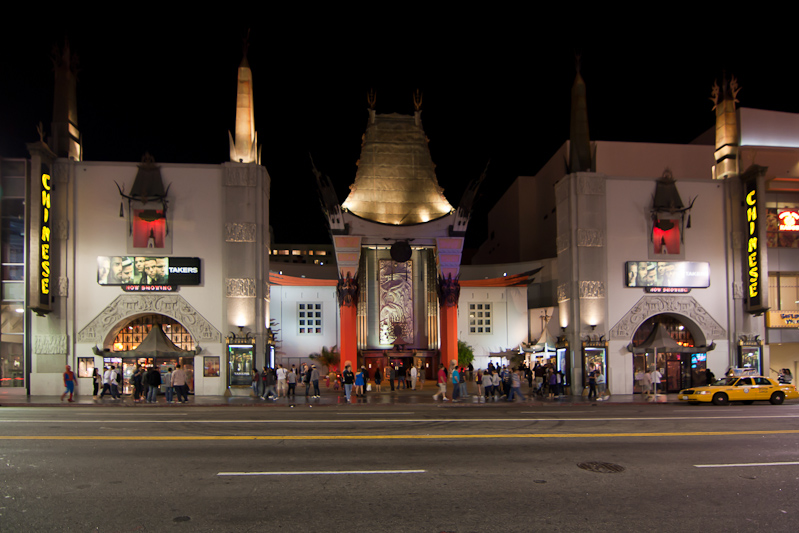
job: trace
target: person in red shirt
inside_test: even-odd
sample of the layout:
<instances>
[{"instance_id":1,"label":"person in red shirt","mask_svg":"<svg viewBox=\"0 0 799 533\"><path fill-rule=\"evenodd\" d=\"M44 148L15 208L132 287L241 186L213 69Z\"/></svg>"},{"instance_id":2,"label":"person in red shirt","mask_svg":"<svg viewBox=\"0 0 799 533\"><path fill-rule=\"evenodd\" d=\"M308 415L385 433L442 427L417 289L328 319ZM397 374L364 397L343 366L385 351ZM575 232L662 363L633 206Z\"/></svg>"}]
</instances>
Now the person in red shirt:
<instances>
[{"instance_id":1,"label":"person in red shirt","mask_svg":"<svg viewBox=\"0 0 799 533\"><path fill-rule=\"evenodd\" d=\"M443 364L440 364L437 381L439 389L439 392L433 395L433 399L437 400L440 394L444 402L449 400L446 396L446 386L447 378L445 370Z\"/></svg>"},{"instance_id":2,"label":"person in red shirt","mask_svg":"<svg viewBox=\"0 0 799 533\"><path fill-rule=\"evenodd\" d=\"M69 365L66 365L66 369L63 375L63 379L65 388L65 392L61 396L61 401L64 401L65 396L69 394L68 402L73 402L73 398L74 388L76 381L75 376L71 369Z\"/></svg>"}]
</instances>

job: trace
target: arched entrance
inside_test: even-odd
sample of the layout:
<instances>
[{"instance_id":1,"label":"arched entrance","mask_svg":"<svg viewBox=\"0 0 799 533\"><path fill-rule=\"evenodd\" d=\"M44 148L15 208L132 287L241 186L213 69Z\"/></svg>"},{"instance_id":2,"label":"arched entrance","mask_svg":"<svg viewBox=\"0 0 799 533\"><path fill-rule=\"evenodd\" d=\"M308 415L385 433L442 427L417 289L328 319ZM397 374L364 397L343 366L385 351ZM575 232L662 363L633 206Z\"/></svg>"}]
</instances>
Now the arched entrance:
<instances>
[{"instance_id":1,"label":"arched entrance","mask_svg":"<svg viewBox=\"0 0 799 533\"><path fill-rule=\"evenodd\" d=\"M633 349L640 347L646 342L657 328L662 325L674 342L671 347L659 348L656 354L652 351L645 353L633 353L634 393L640 393L649 391L649 375L656 368L662 375L659 392L677 392L681 389L705 384L707 380L707 349L705 336L698 325L683 315L668 313L653 315L642 322L633 335L632 345Z\"/></svg>"},{"instance_id":2,"label":"arched entrance","mask_svg":"<svg viewBox=\"0 0 799 533\"><path fill-rule=\"evenodd\" d=\"M103 366L113 365L122 369L123 375L122 393L127 394L132 392L132 377L137 366L146 371L154 367L160 371L163 391L169 385L170 371L174 371L179 365L185 371L190 394L194 392L194 368L195 342L188 330L178 321L165 315L154 313L130 317L111 330L103 345ZM142 345L143 341L148 345L146 349Z\"/></svg>"}]
</instances>

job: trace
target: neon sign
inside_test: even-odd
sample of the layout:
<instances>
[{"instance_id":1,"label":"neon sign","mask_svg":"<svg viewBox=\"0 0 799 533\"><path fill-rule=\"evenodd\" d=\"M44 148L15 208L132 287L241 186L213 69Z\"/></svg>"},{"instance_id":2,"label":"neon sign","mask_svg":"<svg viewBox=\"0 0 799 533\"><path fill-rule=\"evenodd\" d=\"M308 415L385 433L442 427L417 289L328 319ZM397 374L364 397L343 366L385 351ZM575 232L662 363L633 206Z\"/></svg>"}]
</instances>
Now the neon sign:
<instances>
[{"instance_id":1,"label":"neon sign","mask_svg":"<svg viewBox=\"0 0 799 533\"><path fill-rule=\"evenodd\" d=\"M39 253L40 257L40 290L42 303L48 303L50 291L50 279L51 267L50 260L50 245L51 229L50 225L51 197L51 176L47 173L43 171L41 179L42 188L41 195L41 204L40 239Z\"/></svg>"},{"instance_id":2,"label":"neon sign","mask_svg":"<svg viewBox=\"0 0 799 533\"><path fill-rule=\"evenodd\" d=\"M746 208L747 233L748 283L748 293L750 299L758 297L759 293L759 280L760 270L759 257L757 209L757 196L756 189L752 189L747 193L745 198Z\"/></svg>"},{"instance_id":3,"label":"neon sign","mask_svg":"<svg viewBox=\"0 0 799 533\"><path fill-rule=\"evenodd\" d=\"M799 212L795 211L787 210L780 213L779 216L780 223L779 228L780 231L799 231Z\"/></svg>"}]
</instances>

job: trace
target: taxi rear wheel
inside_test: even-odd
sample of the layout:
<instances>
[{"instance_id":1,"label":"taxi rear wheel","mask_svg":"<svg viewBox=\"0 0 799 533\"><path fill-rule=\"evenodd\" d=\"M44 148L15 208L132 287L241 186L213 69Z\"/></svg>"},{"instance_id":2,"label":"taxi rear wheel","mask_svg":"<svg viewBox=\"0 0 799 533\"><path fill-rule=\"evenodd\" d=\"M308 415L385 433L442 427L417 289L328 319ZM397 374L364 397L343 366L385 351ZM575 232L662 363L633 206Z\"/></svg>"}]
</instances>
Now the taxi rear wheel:
<instances>
[{"instance_id":1,"label":"taxi rear wheel","mask_svg":"<svg viewBox=\"0 0 799 533\"><path fill-rule=\"evenodd\" d=\"M770 403L773 405L780 405L784 402L785 398L785 396L783 392L777 392L773 393L770 399Z\"/></svg>"},{"instance_id":2,"label":"taxi rear wheel","mask_svg":"<svg viewBox=\"0 0 799 533\"><path fill-rule=\"evenodd\" d=\"M714 405L728 405L729 403L729 399L726 393L716 393L713 397L712 401Z\"/></svg>"}]
</instances>

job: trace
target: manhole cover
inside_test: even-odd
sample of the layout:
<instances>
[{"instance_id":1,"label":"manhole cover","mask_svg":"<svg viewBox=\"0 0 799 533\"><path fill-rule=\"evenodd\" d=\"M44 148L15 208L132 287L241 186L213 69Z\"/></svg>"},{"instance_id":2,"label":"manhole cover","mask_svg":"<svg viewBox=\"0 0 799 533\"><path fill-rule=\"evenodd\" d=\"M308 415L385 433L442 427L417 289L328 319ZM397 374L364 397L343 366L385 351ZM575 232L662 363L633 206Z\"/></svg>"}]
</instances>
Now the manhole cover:
<instances>
[{"instance_id":1,"label":"manhole cover","mask_svg":"<svg viewBox=\"0 0 799 533\"><path fill-rule=\"evenodd\" d=\"M625 469L623 466L611 463L603 462L584 462L582 463L578 463L577 466L582 469L598 473L619 473L624 471Z\"/></svg>"}]
</instances>

